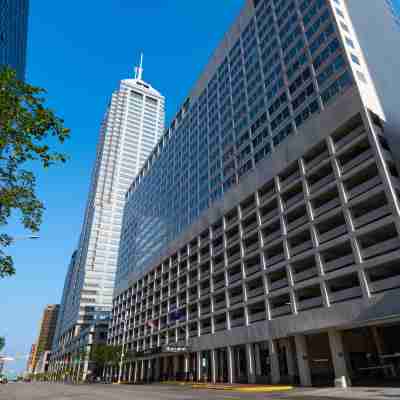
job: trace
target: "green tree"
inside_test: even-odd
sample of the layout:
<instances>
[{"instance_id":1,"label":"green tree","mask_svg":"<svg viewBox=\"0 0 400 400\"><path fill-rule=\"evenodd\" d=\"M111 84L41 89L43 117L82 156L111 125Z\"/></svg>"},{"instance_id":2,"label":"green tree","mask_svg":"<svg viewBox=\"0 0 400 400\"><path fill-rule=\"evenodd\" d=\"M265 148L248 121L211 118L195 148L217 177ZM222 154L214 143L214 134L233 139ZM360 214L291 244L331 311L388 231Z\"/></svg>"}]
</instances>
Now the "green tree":
<instances>
[{"instance_id":1,"label":"green tree","mask_svg":"<svg viewBox=\"0 0 400 400\"><path fill-rule=\"evenodd\" d=\"M44 89L32 86L24 82L17 80L15 71L4 67L0 72L0 227L4 228L0 235L0 279L14 274L15 270L12 258L4 252L5 248L13 242L13 237L3 231L13 213L17 213L22 225L31 232L37 232L41 226L44 204L36 197L36 181L33 169L39 166L47 168L57 163L66 161L66 156L51 148L65 141L69 136L69 129L64 127L64 121L55 115L54 111L45 107Z\"/></svg>"},{"instance_id":2,"label":"green tree","mask_svg":"<svg viewBox=\"0 0 400 400\"><path fill-rule=\"evenodd\" d=\"M5 339L4 337L0 337L0 351L2 351L2 350L5 346Z\"/></svg>"},{"instance_id":3,"label":"green tree","mask_svg":"<svg viewBox=\"0 0 400 400\"><path fill-rule=\"evenodd\" d=\"M97 365L96 366L100 372L99 376L106 365L115 365L119 363L121 358L122 350L122 346L114 346L102 344L96 344L98 345L93 345L91 351L90 356L90 360Z\"/></svg>"}]
</instances>

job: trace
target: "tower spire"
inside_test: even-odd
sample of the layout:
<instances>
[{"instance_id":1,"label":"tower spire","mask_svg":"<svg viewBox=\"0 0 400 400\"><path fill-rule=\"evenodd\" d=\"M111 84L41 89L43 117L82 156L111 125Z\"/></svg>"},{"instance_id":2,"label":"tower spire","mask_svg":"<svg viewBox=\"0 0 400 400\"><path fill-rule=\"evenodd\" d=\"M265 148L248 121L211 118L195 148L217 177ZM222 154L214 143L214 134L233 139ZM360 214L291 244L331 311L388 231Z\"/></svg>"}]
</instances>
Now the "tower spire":
<instances>
[{"instance_id":1,"label":"tower spire","mask_svg":"<svg viewBox=\"0 0 400 400\"><path fill-rule=\"evenodd\" d=\"M143 53L141 53L140 60L140 66L135 68L135 79L140 80L142 80L143 72Z\"/></svg>"}]
</instances>

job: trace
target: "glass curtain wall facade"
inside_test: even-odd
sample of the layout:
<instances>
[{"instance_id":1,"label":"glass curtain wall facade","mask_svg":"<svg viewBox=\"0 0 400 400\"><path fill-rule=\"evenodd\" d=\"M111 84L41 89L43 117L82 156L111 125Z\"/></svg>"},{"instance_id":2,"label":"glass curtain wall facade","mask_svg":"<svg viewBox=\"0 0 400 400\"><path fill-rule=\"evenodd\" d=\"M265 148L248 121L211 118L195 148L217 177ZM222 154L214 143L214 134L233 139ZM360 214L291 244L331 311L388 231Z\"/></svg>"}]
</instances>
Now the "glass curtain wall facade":
<instances>
[{"instance_id":1,"label":"glass curtain wall facade","mask_svg":"<svg viewBox=\"0 0 400 400\"><path fill-rule=\"evenodd\" d=\"M0 66L8 66L16 70L18 79L25 80L27 41L28 20L29 4L29 0L2 0L0 3Z\"/></svg>"},{"instance_id":2,"label":"glass curtain wall facade","mask_svg":"<svg viewBox=\"0 0 400 400\"><path fill-rule=\"evenodd\" d=\"M80 327L85 328L98 319L106 318L111 308L125 194L130 184L142 167L164 130L164 97L143 80L136 78L121 81L120 87L113 95L102 124L83 225L78 248L74 255L67 275L54 349L60 351L77 334Z\"/></svg>"}]
</instances>

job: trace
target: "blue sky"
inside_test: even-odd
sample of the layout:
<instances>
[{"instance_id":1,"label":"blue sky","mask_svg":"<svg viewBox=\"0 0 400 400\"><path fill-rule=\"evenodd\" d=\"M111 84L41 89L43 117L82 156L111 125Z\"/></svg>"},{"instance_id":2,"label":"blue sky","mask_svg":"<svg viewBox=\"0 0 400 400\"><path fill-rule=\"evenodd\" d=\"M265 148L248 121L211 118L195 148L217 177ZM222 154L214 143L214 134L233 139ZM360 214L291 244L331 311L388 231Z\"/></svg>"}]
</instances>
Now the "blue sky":
<instances>
[{"instance_id":1,"label":"blue sky","mask_svg":"<svg viewBox=\"0 0 400 400\"><path fill-rule=\"evenodd\" d=\"M144 78L166 96L167 117L171 117L185 97L206 63L213 50L241 8L243 0L205 0L201 1L165 0L141 1L137 0L59 1L31 0L27 78L29 82L47 89L49 103L65 120L66 125L72 129L72 138L64 147L71 158L67 165L38 173L38 192L47 207L39 241L18 241L11 250L16 259L17 275L13 278L0 281L1 307L0 335L6 335L8 354L27 354L38 333L42 310L46 304L59 302L69 259L79 238L100 122L112 91L117 87L119 80L131 76L140 52L144 52ZM19 235L24 233L17 225L9 225L10 233ZM24 369L25 361L9 365L9 369Z\"/></svg>"},{"instance_id":2,"label":"blue sky","mask_svg":"<svg viewBox=\"0 0 400 400\"><path fill-rule=\"evenodd\" d=\"M69 258L77 243L79 237L99 127L108 99L120 80L133 74L133 69L139 58L139 52L144 51L144 78L166 96L167 118L175 112L200 73L211 53L241 8L244 0L212 0L194 1L172 0L143 0L53 1L31 0L27 81L47 89L49 103L65 120L66 125L72 129L72 139L64 146L71 159L67 165L38 173L38 192L47 209L39 240L17 242L12 249L18 271L16 277L0 281L1 307L0 335L6 335L8 354L27 354L31 345L37 337L41 315L46 304L59 302ZM9 365L10 369L24 369L25 360ZM10 225L10 234L24 234L17 225Z\"/></svg>"}]
</instances>

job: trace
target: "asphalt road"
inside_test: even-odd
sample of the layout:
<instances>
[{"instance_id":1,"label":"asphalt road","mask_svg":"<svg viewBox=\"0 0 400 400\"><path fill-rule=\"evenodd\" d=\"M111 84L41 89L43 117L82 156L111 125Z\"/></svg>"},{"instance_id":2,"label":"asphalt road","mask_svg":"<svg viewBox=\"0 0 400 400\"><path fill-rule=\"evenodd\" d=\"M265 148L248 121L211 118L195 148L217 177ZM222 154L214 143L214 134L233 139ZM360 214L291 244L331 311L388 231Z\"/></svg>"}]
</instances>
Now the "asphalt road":
<instances>
[{"instance_id":1,"label":"asphalt road","mask_svg":"<svg viewBox=\"0 0 400 400\"><path fill-rule=\"evenodd\" d=\"M55 384L43 383L10 383L6 385L0 385L0 400L69 400L73 399L80 400L206 400L210 399L214 400L281 399L288 399L287 395L279 394L269 394L241 393L226 391L222 391L198 389L194 389L186 387L169 385L140 385L136 386L126 385L104 385L100 384L84 385ZM298 400L305 400L308 398L300 396L295 398Z\"/></svg>"},{"instance_id":2,"label":"asphalt road","mask_svg":"<svg viewBox=\"0 0 400 400\"><path fill-rule=\"evenodd\" d=\"M224 400L259 399L278 399L283 397L263 394L258 394L236 393L225 391L208 390L187 388L178 386L162 385L143 385L138 386L118 385L103 385L99 384L85 385L72 385L40 383L13 383L5 385L0 385L0 400L69 400L73 399L80 400L209 400L207 399Z\"/></svg>"},{"instance_id":3,"label":"asphalt road","mask_svg":"<svg viewBox=\"0 0 400 400\"><path fill-rule=\"evenodd\" d=\"M349 392L338 391L334 388L321 390L315 389L308 390L296 389L290 392L275 394L257 393L242 393L227 391L196 389L181 386L157 385L130 386L126 385L103 385L99 384L85 385L72 385L40 383L10 383L6 385L0 385L0 400L118 400L243 400L257 400L261 399L268 400L280 399L285 400L320 400L369 399L396 400L400 399L400 393L397 389L381 390L365 389L361 392L347 391Z\"/></svg>"}]
</instances>

